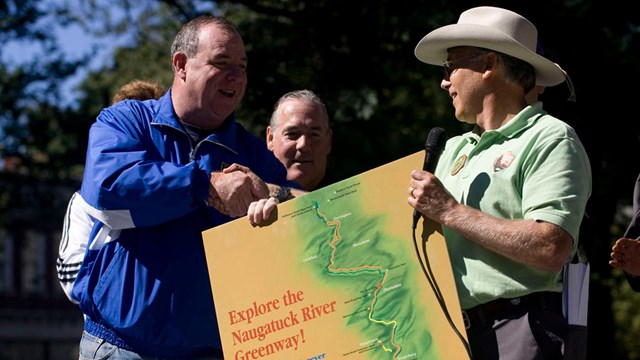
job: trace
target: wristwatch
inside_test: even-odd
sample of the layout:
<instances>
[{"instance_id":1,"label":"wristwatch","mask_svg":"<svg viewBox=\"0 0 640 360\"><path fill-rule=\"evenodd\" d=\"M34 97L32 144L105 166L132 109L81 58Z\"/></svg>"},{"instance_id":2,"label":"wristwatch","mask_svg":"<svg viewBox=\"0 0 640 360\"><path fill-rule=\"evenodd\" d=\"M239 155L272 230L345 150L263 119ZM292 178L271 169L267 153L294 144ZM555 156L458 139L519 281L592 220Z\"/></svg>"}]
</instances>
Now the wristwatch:
<instances>
[{"instance_id":1,"label":"wristwatch","mask_svg":"<svg viewBox=\"0 0 640 360\"><path fill-rule=\"evenodd\" d=\"M275 194L270 196L275 198L280 202L282 202L288 199L292 190L288 187L280 186Z\"/></svg>"}]
</instances>

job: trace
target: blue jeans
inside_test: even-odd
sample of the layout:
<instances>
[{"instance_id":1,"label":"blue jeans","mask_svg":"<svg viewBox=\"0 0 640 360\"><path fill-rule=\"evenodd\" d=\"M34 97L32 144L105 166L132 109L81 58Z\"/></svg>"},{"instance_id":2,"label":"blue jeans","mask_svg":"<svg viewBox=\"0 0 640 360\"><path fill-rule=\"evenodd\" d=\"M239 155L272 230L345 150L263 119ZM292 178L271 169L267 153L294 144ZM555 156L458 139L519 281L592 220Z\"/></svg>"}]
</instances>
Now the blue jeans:
<instances>
[{"instance_id":1,"label":"blue jeans","mask_svg":"<svg viewBox=\"0 0 640 360\"><path fill-rule=\"evenodd\" d=\"M107 359L116 360L163 360L162 358L142 356L134 352L122 349L84 331L80 342L79 351L79 360L103 360ZM199 357L197 358L192 358L189 360L225 360L221 357Z\"/></svg>"}]
</instances>

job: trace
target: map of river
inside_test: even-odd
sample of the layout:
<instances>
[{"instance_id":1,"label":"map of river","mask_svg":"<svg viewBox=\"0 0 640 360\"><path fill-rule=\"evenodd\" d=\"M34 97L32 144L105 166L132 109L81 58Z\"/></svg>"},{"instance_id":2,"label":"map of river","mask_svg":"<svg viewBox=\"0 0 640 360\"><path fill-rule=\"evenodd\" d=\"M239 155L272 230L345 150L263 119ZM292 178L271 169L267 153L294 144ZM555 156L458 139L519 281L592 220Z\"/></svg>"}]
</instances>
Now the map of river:
<instances>
[{"instance_id":1,"label":"map of river","mask_svg":"<svg viewBox=\"0 0 640 360\"><path fill-rule=\"evenodd\" d=\"M420 222L416 230L417 248L413 241L411 223L413 210L407 203L407 191L412 169L421 168L425 153L417 153L278 205L277 218L269 225L253 228L245 217L203 233L205 248L225 358L246 360L375 359L403 360L418 359L468 359L455 328L465 334L445 245L438 227L428 222ZM419 259L415 249L422 249L422 241L427 241L427 257L447 307L442 309L419 263L425 261L421 250Z\"/></svg>"}]
</instances>

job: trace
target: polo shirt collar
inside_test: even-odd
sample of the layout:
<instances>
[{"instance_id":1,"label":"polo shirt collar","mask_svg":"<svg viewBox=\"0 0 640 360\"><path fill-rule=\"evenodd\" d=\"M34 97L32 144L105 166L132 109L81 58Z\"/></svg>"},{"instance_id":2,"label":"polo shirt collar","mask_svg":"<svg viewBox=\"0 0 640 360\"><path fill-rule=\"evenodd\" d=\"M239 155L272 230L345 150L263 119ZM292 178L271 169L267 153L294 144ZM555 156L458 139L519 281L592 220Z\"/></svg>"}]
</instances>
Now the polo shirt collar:
<instances>
[{"instance_id":1,"label":"polo shirt collar","mask_svg":"<svg viewBox=\"0 0 640 360\"><path fill-rule=\"evenodd\" d=\"M481 137L489 136L493 137L496 133L504 137L509 138L517 136L518 134L534 125L539 118L547 113L542 108L542 102L538 101L526 107L517 114L503 126L495 130L486 131L479 137L477 131L471 131L465 134L464 135L465 140L470 143L478 143Z\"/></svg>"}]
</instances>

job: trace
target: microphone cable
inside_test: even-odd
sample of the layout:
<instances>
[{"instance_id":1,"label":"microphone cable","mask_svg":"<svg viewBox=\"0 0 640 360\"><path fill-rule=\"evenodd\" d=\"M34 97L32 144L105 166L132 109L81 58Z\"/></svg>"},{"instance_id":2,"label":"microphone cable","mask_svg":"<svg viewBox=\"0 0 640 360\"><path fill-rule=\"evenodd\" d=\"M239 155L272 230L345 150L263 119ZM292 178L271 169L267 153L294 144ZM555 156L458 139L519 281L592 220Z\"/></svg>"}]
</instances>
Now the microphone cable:
<instances>
[{"instance_id":1,"label":"microphone cable","mask_svg":"<svg viewBox=\"0 0 640 360\"><path fill-rule=\"evenodd\" d=\"M444 298L432 272L428 258L426 246L427 244L427 239L422 240L422 248L424 256L424 263L419 251L418 242L416 236L416 225L417 221L414 220L412 226L412 235L415 252L423 273L429 284L449 324L464 347L469 359L473 359L469 344L454 323L447 308Z\"/></svg>"}]
</instances>

